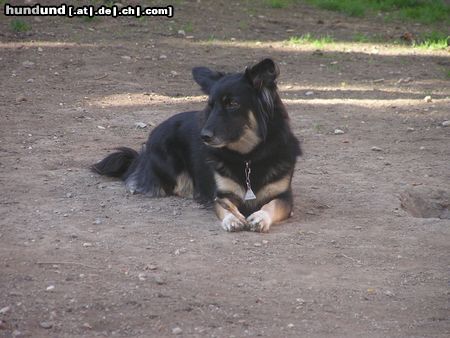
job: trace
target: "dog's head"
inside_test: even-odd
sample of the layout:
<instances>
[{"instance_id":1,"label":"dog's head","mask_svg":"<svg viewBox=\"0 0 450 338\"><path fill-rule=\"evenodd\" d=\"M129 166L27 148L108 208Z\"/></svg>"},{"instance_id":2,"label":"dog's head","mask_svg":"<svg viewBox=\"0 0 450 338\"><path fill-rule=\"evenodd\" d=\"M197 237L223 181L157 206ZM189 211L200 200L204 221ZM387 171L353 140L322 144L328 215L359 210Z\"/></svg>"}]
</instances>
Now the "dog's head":
<instances>
[{"instance_id":1,"label":"dog's head","mask_svg":"<svg viewBox=\"0 0 450 338\"><path fill-rule=\"evenodd\" d=\"M281 104L276 89L276 79L279 74L278 68L271 59L266 59L251 67L247 68L244 73L226 74L211 70L205 67L197 67L193 69L193 77L204 93L208 94L208 104L203 113L201 136L203 142L209 146L219 148L225 147L243 154L248 153L266 138L268 124L276 112L276 104Z\"/></svg>"}]
</instances>

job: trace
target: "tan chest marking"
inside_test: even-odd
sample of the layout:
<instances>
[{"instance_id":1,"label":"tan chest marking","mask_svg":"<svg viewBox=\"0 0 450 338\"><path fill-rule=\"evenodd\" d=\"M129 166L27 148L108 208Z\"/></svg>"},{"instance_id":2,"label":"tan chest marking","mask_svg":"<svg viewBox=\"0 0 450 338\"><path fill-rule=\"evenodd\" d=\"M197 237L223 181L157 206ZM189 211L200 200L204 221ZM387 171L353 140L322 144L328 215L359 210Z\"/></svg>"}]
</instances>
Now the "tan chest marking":
<instances>
[{"instance_id":1,"label":"tan chest marking","mask_svg":"<svg viewBox=\"0 0 450 338\"><path fill-rule=\"evenodd\" d=\"M255 204L259 204L260 202L268 200L288 190L290 186L291 182L291 175L287 174L279 180L272 182L266 185L260 189L256 192L256 200L245 201L245 203L250 205ZM217 188L219 191L232 193L241 198L245 195L246 189L244 186L242 186L233 180L227 177L222 176L216 172L214 175L216 183Z\"/></svg>"}]
</instances>

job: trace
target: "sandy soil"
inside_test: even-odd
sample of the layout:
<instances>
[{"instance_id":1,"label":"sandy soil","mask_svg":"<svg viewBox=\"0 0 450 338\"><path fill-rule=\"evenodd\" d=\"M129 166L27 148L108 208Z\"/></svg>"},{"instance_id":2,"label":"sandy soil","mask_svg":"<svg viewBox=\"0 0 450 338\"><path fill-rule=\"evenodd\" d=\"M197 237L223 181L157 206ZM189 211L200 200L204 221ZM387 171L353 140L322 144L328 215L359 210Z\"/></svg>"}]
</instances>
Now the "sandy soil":
<instances>
[{"instance_id":1,"label":"sandy soil","mask_svg":"<svg viewBox=\"0 0 450 338\"><path fill-rule=\"evenodd\" d=\"M300 5L274 10L255 2L229 3L225 1L175 1L175 18L134 19L26 18L33 28L28 33L14 33L10 27L11 17L0 17L0 187L0 337L164 337L168 336L207 337L448 337L450 333L448 276L449 254L450 128L441 124L450 118L450 84L446 74L450 66L449 51L429 51L389 45L354 44L348 41L357 33L397 37L407 31L417 34L429 28L412 24L385 23L380 19L354 19ZM177 198L153 199L127 195L121 183L92 174L87 167L115 147L125 145L139 148L155 125L178 111L203 108L204 98L190 76L191 67L201 65L235 72L265 57L272 57L281 65L280 87L296 135L302 139L306 156L299 159L294 182L295 216L267 234L222 232L213 213L188 200ZM332 34L338 42L315 52L316 46L292 46L281 41L303 33ZM135 128L136 121L148 124L146 128Z\"/></svg>"}]
</instances>

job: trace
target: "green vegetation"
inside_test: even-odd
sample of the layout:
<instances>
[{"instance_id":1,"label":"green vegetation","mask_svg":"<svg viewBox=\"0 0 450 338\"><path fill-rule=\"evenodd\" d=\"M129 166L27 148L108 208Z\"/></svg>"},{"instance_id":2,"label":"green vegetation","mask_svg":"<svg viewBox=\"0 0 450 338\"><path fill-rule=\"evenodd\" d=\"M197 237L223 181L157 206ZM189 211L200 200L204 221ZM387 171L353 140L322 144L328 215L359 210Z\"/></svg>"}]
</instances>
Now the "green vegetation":
<instances>
[{"instance_id":1,"label":"green vegetation","mask_svg":"<svg viewBox=\"0 0 450 338\"><path fill-rule=\"evenodd\" d=\"M430 24L440 22L445 22L450 23L450 5L446 4L443 0L358 0L305 0L308 2L320 8L344 13L350 16L362 17L368 12L385 12L388 19L393 18L406 19L426 24Z\"/></svg>"},{"instance_id":2,"label":"green vegetation","mask_svg":"<svg viewBox=\"0 0 450 338\"><path fill-rule=\"evenodd\" d=\"M18 19L14 19L16 20L12 20L10 24L12 30L17 33L24 32L31 30L31 26L26 22L22 20Z\"/></svg>"},{"instance_id":3,"label":"green vegetation","mask_svg":"<svg viewBox=\"0 0 450 338\"><path fill-rule=\"evenodd\" d=\"M190 22L188 22L182 27L182 31L183 30L187 33L192 33L194 29L193 28L193 24Z\"/></svg>"},{"instance_id":4,"label":"green vegetation","mask_svg":"<svg viewBox=\"0 0 450 338\"><path fill-rule=\"evenodd\" d=\"M434 31L426 35L424 35L422 40L414 43L414 47L430 49L445 49L449 46L450 40L450 36L447 35L436 31Z\"/></svg>"},{"instance_id":5,"label":"green vegetation","mask_svg":"<svg viewBox=\"0 0 450 338\"><path fill-rule=\"evenodd\" d=\"M363 33L356 33L355 35L354 33L352 40L356 42L365 43L370 42L371 40L371 38L367 35Z\"/></svg>"},{"instance_id":6,"label":"green vegetation","mask_svg":"<svg viewBox=\"0 0 450 338\"><path fill-rule=\"evenodd\" d=\"M344 13L350 16L357 17L361 17L365 15L365 11L367 7L364 0L306 0L320 8L332 11L336 11Z\"/></svg>"},{"instance_id":7,"label":"green vegetation","mask_svg":"<svg viewBox=\"0 0 450 338\"><path fill-rule=\"evenodd\" d=\"M274 8L284 8L288 6L292 1L293 0L264 0L264 4L269 7Z\"/></svg>"},{"instance_id":8,"label":"green vegetation","mask_svg":"<svg viewBox=\"0 0 450 338\"><path fill-rule=\"evenodd\" d=\"M313 129L314 129L316 133L322 133L323 131L323 126L318 123L314 123L313 125Z\"/></svg>"},{"instance_id":9,"label":"green vegetation","mask_svg":"<svg viewBox=\"0 0 450 338\"><path fill-rule=\"evenodd\" d=\"M214 34L213 34L209 36L207 42L210 44L215 43L213 42L217 41L217 39Z\"/></svg>"},{"instance_id":10,"label":"green vegetation","mask_svg":"<svg viewBox=\"0 0 450 338\"><path fill-rule=\"evenodd\" d=\"M444 0L263 0L263 3L270 8L284 8L296 2L305 1L322 9L340 12L353 17L362 17L367 14L380 12L385 14L386 19L404 19L425 24L430 24L442 22L445 23L450 23L450 4Z\"/></svg>"},{"instance_id":11,"label":"green vegetation","mask_svg":"<svg viewBox=\"0 0 450 338\"><path fill-rule=\"evenodd\" d=\"M248 29L249 27L249 26L248 22L244 21L240 21L239 24L239 29L244 30Z\"/></svg>"},{"instance_id":12,"label":"green vegetation","mask_svg":"<svg viewBox=\"0 0 450 338\"><path fill-rule=\"evenodd\" d=\"M294 36L290 38L287 42L290 44L298 45L301 44L312 44L317 48L322 48L324 45L329 44L334 42L334 40L331 36L327 35L322 37L316 38L314 37L309 33L298 36Z\"/></svg>"}]
</instances>

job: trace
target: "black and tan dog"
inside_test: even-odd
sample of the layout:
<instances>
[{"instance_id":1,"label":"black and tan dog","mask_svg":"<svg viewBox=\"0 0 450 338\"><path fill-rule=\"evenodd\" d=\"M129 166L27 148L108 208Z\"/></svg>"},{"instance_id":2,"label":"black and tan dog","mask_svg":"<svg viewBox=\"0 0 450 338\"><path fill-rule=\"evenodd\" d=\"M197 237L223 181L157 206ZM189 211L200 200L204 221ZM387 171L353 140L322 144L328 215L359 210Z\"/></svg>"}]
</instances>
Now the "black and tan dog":
<instances>
[{"instance_id":1,"label":"black and tan dog","mask_svg":"<svg viewBox=\"0 0 450 338\"><path fill-rule=\"evenodd\" d=\"M193 77L208 96L207 106L203 111L183 112L168 119L153 130L145 146L140 153L128 148L120 148L92 167L97 173L123 179L130 193L141 193L153 197L172 195L192 196L203 204L215 201L214 206L223 228L229 231L249 230L267 232L273 223L281 221L290 216L293 204L291 183L297 156L301 154L299 142L290 130L288 115L277 91L276 79L279 74L278 68L271 59L266 59L240 73L226 74L203 67L193 68Z\"/></svg>"}]
</instances>

